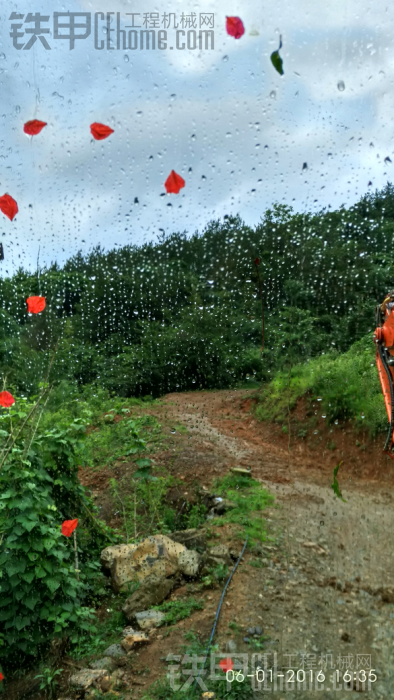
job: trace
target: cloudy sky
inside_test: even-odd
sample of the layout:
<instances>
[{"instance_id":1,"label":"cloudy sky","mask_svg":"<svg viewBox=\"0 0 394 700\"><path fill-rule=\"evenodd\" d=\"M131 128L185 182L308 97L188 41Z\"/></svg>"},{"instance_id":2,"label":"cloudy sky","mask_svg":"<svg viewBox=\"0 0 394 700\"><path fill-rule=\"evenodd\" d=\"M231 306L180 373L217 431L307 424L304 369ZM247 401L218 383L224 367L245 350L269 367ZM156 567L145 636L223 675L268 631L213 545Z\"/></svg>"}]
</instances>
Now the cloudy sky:
<instances>
[{"instance_id":1,"label":"cloudy sky","mask_svg":"<svg viewBox=\"0 0 394 700\"><path fill-rule=\"evenodd\" d=\"M10 274L20 265L35 270L40 246L40 265L56 260L61 263L79 250L86 252L98 243L105 248L157 240L160 232L202 230L211 219L238 212L247 223L254 226L273 202L284 202L301 211L351 204L367 191L384 186L394 169L393 118L394 19L388 3L377 0L334 0L325 7L314 0L272 2L257 10L259 3L215 0L158 2L118 0L68 0L64 5L38 0L36 5L11 3L1 11L0 58L0 195L8 193L18 202L19 212L12 222L0 213L0 231L7 259L0 265L0 274ZM169 28L167 50L95 50L93 34L70 50L68 40L53 38L53 11L64 12L119 12L121 29L132 23L127 13L136 12L135 25L142 24L142 13L175 13L178 22L183 14L214 13L215 49L169 50L175 43L175 28ZM39 41L29 50L14 49L10 35L12 11L26 15L28 11L49 15L48 51ZM241 16L247 31L239 41L226 34L225 16ZM172 168L187 181L179 195L165 195L164 183ZM23 133L23 123L35 117L48 123L40 135L30 138ZM89 126L96 121L115 129L107 140L93 141ZM284 75L276 73L269 56L278 47L281 34ZM107 40L105 20L99 20L99 39ZM25 45L29 35L18 40Z\"/></svg>"}]
</instances>

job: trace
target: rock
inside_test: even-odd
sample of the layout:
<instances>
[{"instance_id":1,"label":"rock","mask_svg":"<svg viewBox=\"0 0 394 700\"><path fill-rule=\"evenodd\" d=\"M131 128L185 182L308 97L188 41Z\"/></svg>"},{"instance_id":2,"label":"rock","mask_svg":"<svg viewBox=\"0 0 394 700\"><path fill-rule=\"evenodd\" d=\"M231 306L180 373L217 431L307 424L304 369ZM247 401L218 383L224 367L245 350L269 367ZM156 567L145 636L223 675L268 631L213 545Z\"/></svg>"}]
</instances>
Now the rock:
<instances>
[{"instance_id":1,"label":"rock","mask_svg":"<svg viewBox=\"0 0 394 700\"><path fill-rule=\"evenodd\" d=\"M82 669L76 673L71 676L69 680L70 685L80 689L87 690L95 681L95 683L106 676L107 676L107 672L103 670Z\"/></svg>"},{"instance_id":2,"label":"rock","mask_svg":"<svg viewBox=\"0 0 394 700\"><path fill-rule=\"evenodd\" d=\"M394 589L390 588L382 588L380 592L381 592L381 596L382 602L391 604L394 603Z\"/></svg>"},{"instance_id":3,"label":"rock","mask_svg":"<svg viewBox=\"0 0 394 700\"><path fill-rule=\"evenodd\" d=\"M112 675L113 680L116 682L124 677L126 672L122 669L116 669Z\"/></svg>"},{"instance_id":4,"label":"rock","mask_svg":"<svg viewBox=\"0 0 394 700\"><path fill-rule=\"evenodd\" d=\"M111 567L112 587L116 593L126 589L127 583L144 581L147 577L154 574L160 578L171 576L177 572L178 568L178 558L180 554L186 550L185 546L172 540L165 536L161 535L156 535L144 539L136 548L127 550L125 549L121 552L115 553Z\"/></svg>"},{"instance_id":5,"label":"rock","mask_svg":"<svg viewBox=\"0 0 394 700\"><path fill-rule=\"evenodd\" d=\"M218 545L211 548L204 557L204 564L209 565L217 566L218 564L222 564L231 565L232 561L229 551L228 547L224 545Z\"/></svg>"},{"instance_id":6,"label":"rock","mask_svg":"<svg viewBox=\"0 0 394 700\"><path fill-rule=\"evenodd\" d=\"M135 633L137 631L135 630L131 626L127 626L122 632L122 636L124 637Z\"/></svg>"},{"instance_id":7,"label":"rock","mask_svg":"<svg viewBox=\"0 0 394 700\"><path fill-rule=\"evenodd\" d=\"M99 670L103 669L109 672L113 671L117 666L117 665L113 658L109 657L103 657L103 658L93 662L88 665L92 669Z\"/></svg>"},{"instance_id":8,"label":"rock","mask_svg":"<svg viewBox=\"0 0 394 700\"><path fill-rule=\"evenodd\" d=\"M146 610L154 605L159 605L169 594L173 589L175 585L175 579L165 578L160 579L155 576L150 576L140 586L126 601L122 609L127 619L131 621L135 618L135 614Z\"/></svg>"},{"instance_id":9,"label":"rock","mask_svg":"<svg viewBox=\"0 0 394 700\"><path fill-rule=\"evenodd\" d=\"M135 618L140 629L147 630L158 627L165 619L165 614L162 612L154 610L149 610L136 613Z\"/></svg>"},{"instance_id":10,"label":"rock","mask_svg":"<svg viewBox=\"0 0 394 700\"><path fill-rule=\"evenodd\" d=\"M204 551L206 548L206 531L199 529L193 529L195 528L186 530L174 532L167 535L172 541L179 543L185 546L187 549L200 550Z\"/></svg>"},{"instance_id":11,"label":"rock","mask_svg":"<svg viewBox=\"0 0 394 700\"><path fill-rule=\"evenodd\" d=\"M110 546L106 548L101 552L100 561L101 565L106 571L110 572L112 566L114 562L116 557L130 556L132 552L137 549L137 544L127 544L125 545L116 545Z\"/></svg>"},{"instance_id":12,"label":"rock","mask_svg":"<svg viewBox=\"0 0 394 700\"><path fill-rule=\"evenodd\" d=\"M247 630L247 634L251 636L253 636L255 633L255 627L249 627Z\"/></svg>"},{"instance_id":13,"label":"rock","mask_svg":"<svg viewBox=\"0 0 394 700\"><path fill-rule=\"evenodd\" d=\"M103 693L110 691L113 683L111 676L105 676L99 680L99 684L100 688Z\"/></svg>"},{"instance_id":14,"label":"rock","mask_svg":"<svg viewBox=\"0 0 394 700\"><path fill-rule=\"evenodd\" d=\"M145 644L149 642L149 637L143 632L138 632L127 636L122 640L121 645L126 652L130 652L132 648L136 648L135 647L145 643Z\"/></svg>"},{"instance_id":15,"label":"rock","mask_svg":"<svg viewBox=\"0 0 394 700\"><path fill-rule=\"evenodd\" d=\"M104 656L107 657L116 658L125 656L125 653L120 644L111 644L104 652Z\"/></svg>"},{"instance_id":16,"label":"rock","mask_svg":"<svg viewBox=\"0 0 394 700\"><path fill-rule=\"evenodd\" d=\"M255 629L255 635L261 636L263 633L263 628L260 626L256 626Z\"/></svg>"},{"instance_id":17,"label":"rock","mask_svg":"<svg viewBox=\"0 0 394 700\"><path fill-rule=\"evenodd\" d=\"M237 645L235 641L233 640L228 640L230 641L226 642L225 649L226 652L235 653L237 650Z\"/></svg>"},{"instance_id":18,"label":"rock","mask_svg":"<svg viewBox=\"0 0 394 700\"><path fill-rule=\"evenodd\" d=\"M245 637L244 639L243 637L243 641L246 643L249 643L250 641L249 637Z\"/></svg>"},{"instance_id":19,"label":"rock","mask_svg":"<svg viewBox=\"0 0 394 700\"><path fill-rule=\"evenodd\" d=\"M180 554L178 561L178 566L181 573L188 577L196 577L201 569L202 562L202 558L200 554L196 551L192 550L186 550Z\"/></svg>"},{"instance_id":20,"label":"rock","mask_svg":"<svg viewBox=\"0 0 394 700\"><path fill-rule=\"evenodd\" d=\"M234 467L230 469L231 472L240 476L246 476L250 477L251 475L251 471L252 470L241 467Z\"/></svg>"}]
</instances>

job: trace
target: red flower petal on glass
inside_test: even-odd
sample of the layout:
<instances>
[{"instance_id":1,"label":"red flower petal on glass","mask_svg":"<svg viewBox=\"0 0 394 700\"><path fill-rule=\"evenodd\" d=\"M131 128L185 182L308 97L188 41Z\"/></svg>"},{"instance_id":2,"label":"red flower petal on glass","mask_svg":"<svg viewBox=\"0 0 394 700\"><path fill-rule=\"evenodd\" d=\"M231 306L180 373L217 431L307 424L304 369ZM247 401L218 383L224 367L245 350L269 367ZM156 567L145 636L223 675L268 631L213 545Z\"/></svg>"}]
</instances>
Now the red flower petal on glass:
<instances>
[{"instance_id":1,"label":"red flower petal on glass","mask_svg":"<svg viewBox=\"0 0 394 700\"><path fill-rule=\"evenodd\" d=\"M173 170L172 170L165 183L165 186L167 193L173 193L178 194L181 188L185 187L185 180Z\"/></svg>"},{"instance_id":2,"label":"red flower petal on glass","mask_svg":"<svg viewBox=\"0 0 394 700\"><path fill-rule=\"evenodd\" d=\"M236 39L238 39L245 33L245 29L242 20L238 17L226 17L226 30L228 34Z\"/></svg>"},{"instance_id":3,"label":"red flower petal on glass","mask_svg":"<svg viewBox=\"0 0 394 700\"><path fill-rule=\"evenodd\" d=\"M257 257L255 260L255 264L257 267L260 263L260 258Z\"/></svg>"},{"instance_id":4,"label":"red flower petal on glass","mask_svg":"<svg viewBox=\"0 0 394 700\"><path fill-rule=\"evenodd\" d=\"M70 537L73 532L77 526L78 522L78 518L73 520L67 520L62 523L62 534L66 536L66 537Z\"/></svg>"},{"instance_id":5,"label":"red flower petal on glass","mask_svg":"<svg viewBox=\"0 0 394 700\"><path fill-rule=\"evenodd\" d=\"M219 665L225 673L226 672L229 670L232 670L234 665L231 658L225 658L227 659L222 659L219 663Z\"/></svg>"},{"instance_id":6,"label":"red flower petal on glass","mask_svg":"<svg viewBox=\"0 0 394 700\"><path fill-rule=\"evenodd\" d=\"M4 407L9 407L15 403L15 400L11 393L7 391L3 391L1 392L0 393L0 405Z\"/></svg>"},{"instance_id":7,"label":"red flower petal on glass","mask_svg":"<svg viewBox=\"0 0 394 700\"><path fill-rule=\"evenodd\" d=\"M111 134L114 133L114 130L110 128L110 127L100 123L93 123L90 127L93 137L97 140L102 140L106 138Z\"/></svg>"},{"instance_id":8,"label":"red flower petal on glass","mask_svg":"<svg viewBox=\"0 0 394 700\"><path fill-rule=\"evenodd\" d=\"M16 202L9 194L5 194L0 197L0 210L12 221L18 212L18 207Z\"/></svg>"},{"instance_id":9,"label":"red flower petal on glass","mask_svg":"<svg viewBox=\"0 0 394 700\"><path fill-rule=\"evenodd\" d=\"M25 133L32 136L35 135L39 134L43 128L48 124L39 120L34 119L29 121L25 123L23 128L24 132Z\"/></svg>"},{"instance_id":10,"label":"red flower petal on glass","mask_svg":"<svg viewBox=\"0 0 394 700\"><path fill-rule=\"evenodd\" d=\"M37 296L28 297L26 301L28 306L27 312L28 310L28 313L39 313L44 310L45 306L45 297Z\"/></svg>"},{"instance_id":11,"label":"red flower petal on glass","mask_svg":"<svg viewBox=\"0 0 394 700\"><path fill-rule=\"evenodd\" d=\"M4 678L4 677L2 673L0 671L0 683Z\"/></svg>"}]
</instances>

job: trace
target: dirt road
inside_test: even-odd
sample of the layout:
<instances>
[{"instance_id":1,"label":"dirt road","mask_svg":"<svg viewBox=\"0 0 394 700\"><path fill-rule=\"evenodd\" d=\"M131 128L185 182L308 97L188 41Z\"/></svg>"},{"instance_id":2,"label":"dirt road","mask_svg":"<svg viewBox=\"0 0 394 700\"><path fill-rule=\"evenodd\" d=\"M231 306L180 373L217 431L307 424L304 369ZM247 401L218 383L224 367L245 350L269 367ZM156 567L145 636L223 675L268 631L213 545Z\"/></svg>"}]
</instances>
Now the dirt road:
<instances>
[{"instance_id":1,"label":"dirt road","mask_svg":"<svg viewBox=\"0 0 394 700\"><path fill-rule=\"evenodd\" d=\"M272 427L254 420L247 391L221 391L167 395L157 415L187 427L188 433L179 444L175 438L170 468L185 477L185 488L196 479L208 487L213 477L225 474L231 466L243 465L251 468L253 476L275 495L275 506L264 512L270 534L278 543L262 548L260 568L249 566L247 557L237 573L229 590L218 628L216 640L223 651L232 635L227 624L233 619L243 631L237 649L248 654L247 627L261 625L269 639L264 649L268 668L273 667L307 671L307 680L313 679L312 688L293 690L291 683L281 690L280 683L293 677L290 671L278 670L285 676L275 689L273 682L267 691L280 698L347 698L356 695L355 673L372 680L363 693L374 698L392 698L394 685L394 562L393 558L394 516L392 481L384 471L373 480L356 476L358 469L357 460L352 459L352 469L346 469L346 462L337 474L345 503L335 496L330 486L333 480L333 462L298 449L297 441L286 447L287 438ZM323 670L325 682L316 690L315 683L319 668ZM342 680L345 671L352 680L349 686ZM362 453L363 464L368 463L368 453ZM217 595L210 606L215 608Z\"/></svg>"}]
</instances>

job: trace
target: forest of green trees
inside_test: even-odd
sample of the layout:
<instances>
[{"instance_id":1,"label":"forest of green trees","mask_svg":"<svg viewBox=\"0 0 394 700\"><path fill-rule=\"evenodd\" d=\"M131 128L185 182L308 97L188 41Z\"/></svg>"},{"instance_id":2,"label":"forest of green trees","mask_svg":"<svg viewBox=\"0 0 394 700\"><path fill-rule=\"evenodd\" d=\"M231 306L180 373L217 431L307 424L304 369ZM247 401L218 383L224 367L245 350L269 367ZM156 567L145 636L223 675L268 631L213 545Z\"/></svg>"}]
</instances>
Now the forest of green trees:
<instances>
[{"instance_id":1,"label":"forest of green trees","mask_svg":"<svg viewBox=\"0 0 394 700\"><path fill-rule=\"evenodd\" d=\"M374 307L393 284L394 187L389 183L383 190L365 196L353 207L313 214L298 214L286 205L273 205L254 228L245 225L239 217L224 216L223 221L212 221L201 234L174 233L154 243L105 252L99 246L86 256L74 255L62 268L56 263L32 273L22 270L0 281L1 317L0 368L8 389L16 394L34 395L55 347L57 352L50 377L80 385L97 384L120 396L158 396L166 392L206 388L224 388L246 380L268 381L277 370L334 349L341 353L374 328ZM26 314L26 298L30 295L46 296L46 310L37 316ZM259 257L265 320L264 350L261 359L262 329L261 303L255 261Z\"/></svg>"}]
</instances>

